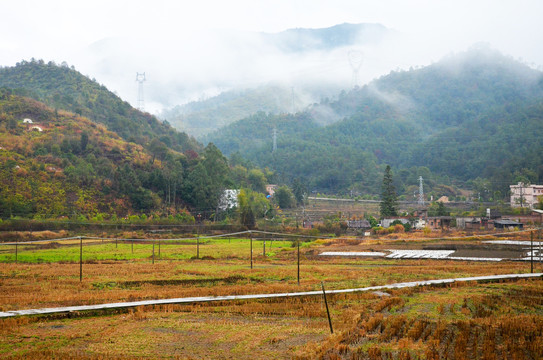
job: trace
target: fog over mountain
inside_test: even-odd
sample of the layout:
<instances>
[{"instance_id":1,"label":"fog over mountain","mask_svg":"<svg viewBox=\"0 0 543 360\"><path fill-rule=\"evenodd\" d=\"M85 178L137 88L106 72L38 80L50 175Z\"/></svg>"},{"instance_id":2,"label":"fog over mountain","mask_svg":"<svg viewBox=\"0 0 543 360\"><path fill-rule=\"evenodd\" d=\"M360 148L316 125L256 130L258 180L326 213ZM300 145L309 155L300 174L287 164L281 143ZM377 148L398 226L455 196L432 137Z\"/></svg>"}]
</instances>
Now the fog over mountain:
<instances>
[{"instance_id":1,"label":"fog over mountain","mask_svg":"<svg viewBox=\"0 0 543 360\"><path fill-rule=\"evenodd\" d=\"M227 2L212 0L189 2L122 0L111 2L100 0L86 2L21 0L2 4L3 19L0 23L0 66L12 66L23 60L42 59L46 62L67 63L105 86L133 105L137 104L138 90L135 73L147 73L144 88L146 110L155 113L196 100L206 99L226 91L251 89L264 84L292 88L303 101L319 101L322 94L300 91L316 86L328 85L330 91L353 88L353 72L347 54L355 48L363 53L358 80L361 85L397 69L431 65L450 53L464 51L475 43L486 42L503 53L537 67L543 64L542 33L539 29L543 3L536 0L521 0L514 2L483 0L475 2L466 0L450 2L384 0L379 2L362 0L314 1L265 1L234 0Z\"/></svg>"},{"instance_id":2,"label":"fog over mountain","mask_svg":"<svg viewBox=\"0 0 543 360\"><path fill-rule=\"evenodd\" d=\"M178 105L215 96L224 91L252 88L271 83L300 89L328 86L336 90L351 87L353 74L348 52L356 51L362 54L359 81L367 81L388 69L382 53L392 46L394 41L398 41L399 34L379 24L341 24L329 28L319 29L292 29L277 33L234 31L202 31L193 37L182 35L165 48L163 43L151 39L107 38L94 43L86 49L87 58L95 65L96 71L117 84L123 84L118 90L122 93L136 92L135 72L146 72L146 81L144 85L146 110L153 112ZM134 57L138 59L137 65L132 61Z\"/></svg>"}]
</instances>

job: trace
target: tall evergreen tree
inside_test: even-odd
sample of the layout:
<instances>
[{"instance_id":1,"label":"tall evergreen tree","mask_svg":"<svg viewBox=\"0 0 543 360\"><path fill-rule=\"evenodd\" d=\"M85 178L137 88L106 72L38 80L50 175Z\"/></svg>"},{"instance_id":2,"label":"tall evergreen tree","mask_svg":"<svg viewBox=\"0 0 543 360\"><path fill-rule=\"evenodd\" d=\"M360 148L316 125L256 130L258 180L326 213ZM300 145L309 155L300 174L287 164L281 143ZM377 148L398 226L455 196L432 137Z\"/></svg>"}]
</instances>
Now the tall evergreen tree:
<instances>
[{"instance_id":1,"label":"tall evergreen tree","mask_svg":"<svg viewBox=\"0 0 543 360\"><path fill-rule=\"evenodd\" d=\"M397 197L393 183L391 168L388 164L387 166L384 175L383 179L381 200L380 207L380 212L381 218L389 216L397 216Z\"/></svg>"}]
</instances>

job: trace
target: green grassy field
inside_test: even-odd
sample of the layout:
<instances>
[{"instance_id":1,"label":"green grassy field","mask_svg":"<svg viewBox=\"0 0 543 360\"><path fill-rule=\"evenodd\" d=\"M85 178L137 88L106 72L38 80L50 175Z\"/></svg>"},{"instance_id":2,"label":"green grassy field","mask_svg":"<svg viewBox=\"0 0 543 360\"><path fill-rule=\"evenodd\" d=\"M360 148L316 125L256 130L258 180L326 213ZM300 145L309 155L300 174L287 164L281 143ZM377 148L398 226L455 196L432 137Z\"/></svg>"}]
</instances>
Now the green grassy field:
<instances>
[{"instance_id":1,"label":"green grassy field","mask_svg":"<svg viewBox=\"0 0 543 360\"><path fill-rule=\"evenodd\" d=\"M126 260L151 260L154 252L155 260L185 260L193 257L223 259L231 257L250 257L251 245L249 239L243 238L203 238L198 239L173 241L166 239L151 241L140 240L128 241L118 241L82 240L83 261ZM32 244L22 244L17 246L17 261L24 263L80 262L80 244L78 240L69 240ZM266 250L266 256L272 258L276 256L277 252L286 251L293 248L293 242L281 240L253 240L253 254L263 254ZM15 245L0 245L0 262L16 261ZM310 244L302 243L302 247L310 246Z\"/></svg>"}]
</instances>

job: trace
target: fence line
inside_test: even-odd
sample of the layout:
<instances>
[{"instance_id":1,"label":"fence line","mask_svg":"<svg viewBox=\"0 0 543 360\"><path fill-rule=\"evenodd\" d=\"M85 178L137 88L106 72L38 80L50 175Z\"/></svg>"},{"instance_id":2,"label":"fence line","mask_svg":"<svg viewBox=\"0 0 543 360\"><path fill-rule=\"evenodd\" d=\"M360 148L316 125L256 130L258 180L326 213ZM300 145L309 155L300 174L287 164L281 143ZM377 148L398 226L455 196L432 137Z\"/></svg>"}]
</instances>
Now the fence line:
<instances>
[{"instance_id":1,"label":"fence line","mask_svg":"<svg viewBox=\"0 0 543 360\"><path fill-rule=\"evenodd\" d=\"M267 294L235 295L204 297L196 297L165 299L139 301L91 305L49 308L20 310L0 312L0 318L5 318L17 316L40 315L70 312L127 308L149 305L181 304L244 300L298 297L311 296L318 296L322 295L322 291L309 291L305 292ZM457 282L486 281L493 281L543 277L543 273L533 273L531 274L515 274L497 275L473 277L430 280L389 284L385 285L360 288L333 290L327 290L327 294L340 294L405 288L423 286L428 286L449 284Z\"/></svg>"},{"instance_id":2,"label":"fence line","mask_svg":"<svg viewBox=\"0 0 543 360\"><path fill-rule=\"evenodd\" d=\"M244 231L224 234L200 236L200 238L204 238L209 239L225 237L232 237L238 235L258 233L259 234L300 238L347 240L358 240L362 241L368 239L365 237L337 237L324 235L320 236L286 233L262 231L260 230L246 230ZM449 237L423 238L409 239L410 241L431 240L450 240L482 237L497 236L511 235L539 230L542 228L537 228L535 229L528 229L499 233L477 234L463 236ZM88 240L130 241L152 242L161 241L166 242L194 240L196 237L175 238L171 239L167 238L156 239L152 238L137 239L133 238L115 238L97 237L81 236L81 238ZM15 242L0 242L0 245L21 245L39 243L52 242L70 240L79 240L80 236L74 236L74 237L51 239Z\"/></svg>"}]
</instances>

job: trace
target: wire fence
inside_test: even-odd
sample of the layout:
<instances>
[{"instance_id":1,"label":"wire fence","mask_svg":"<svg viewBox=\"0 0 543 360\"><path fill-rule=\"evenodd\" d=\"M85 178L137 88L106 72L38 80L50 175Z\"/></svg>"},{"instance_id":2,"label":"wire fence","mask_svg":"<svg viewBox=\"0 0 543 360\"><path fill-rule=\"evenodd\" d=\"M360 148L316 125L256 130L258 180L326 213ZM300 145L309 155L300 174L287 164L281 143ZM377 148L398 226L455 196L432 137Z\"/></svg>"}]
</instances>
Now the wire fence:
<instances>
[{"instance_id":1,"label":"wire fence","mask_svg":"<svg viewBox=\"0 0 543 360\"><path fill-rule=\"evenodd\" d=\"M209 239L241 236L249 234L257 234L289 238L308 239L326 239L345 240L358 241L362 242L368 240L368 237L352 236L311 235L293 233L265 231L259 230L245 230L243 231L221 234L209 235L196 233L196 236L173 238L154 238L150 237L142 238L128 238L106 237L95 237L82 235L63 238L44 239L40 240L22 241L0 242L0 246L7 245L19 245L39 243L56 242L71 240L78 240L81 238L85 240L99 240L135 242L174 242L194 240L198 237ZM543 228L534 228L496 233L474 234L462 236L409 238L409 241L447 240L477 239L478 238L509 236L522 233L528 233L542 230Z\"/></svg>"},{"instance_id":2,"label":"wire fence","mask_svg":"<svg viewBox=\"0 0 543 360\"><path fill-rule=\"evenodd\" d=\"M68 257L60 261L54 257L47 261L42 257L40 262L79 262L80 272L80 282L83 278L83 270L84 254L83 247L100 245L95 242L114 244L117 250L119 243L124 244L129 243L131 247L130 252L134 254L134 244L142 244L150 246L144 249L140 247L137 255L120 258L123 260L150 259L153 265L157 259L181 260L189 258L201 259L202 255L200 247L214 240L225 239L250 242L249 261L251 270L254 264L254 241L262 242L262 255L266 257L266 244L268 240L268 255L275 241L290 242L290 247L297 247L296 261L298 284L300 280L300 243L318 239L324 239L347 240L362 243L368 239L364 237L354 237L316 236L283 232L276 232L256 230L247 230L243 231L233 232L223 234L207 235L197 232L196 236L171 238L126 238L87 236L76 236L60 238L39 240L6 242L0 244L0 261L19 263L22 251L35 251L51 249L47 244L57 244L63 242L70 242L73 247L79 246L79 255L73 251ZM507 236L530 232L533 243L534 229L525 229L511 232L481 234L466 236L412 239L410 241L439 239L444 240L460 240L468 238L479 238ZM183 249L184 254L177 253L174 257L171 253L163 257L162 246L167 245L187 245L192 247ZM86 260L108 260L102 256L109 256L104 248L103 253L87 251ZM110 254L114 260L119 260L119 253L115 252L114 256ZM236 248L240 252L246 252L246 248ZM541 242L536 242L535 245L541 247ZM11 252L6 247L14 247ZM31 248L32 245L45 245Z\"/></svg>"}]
</instances>

